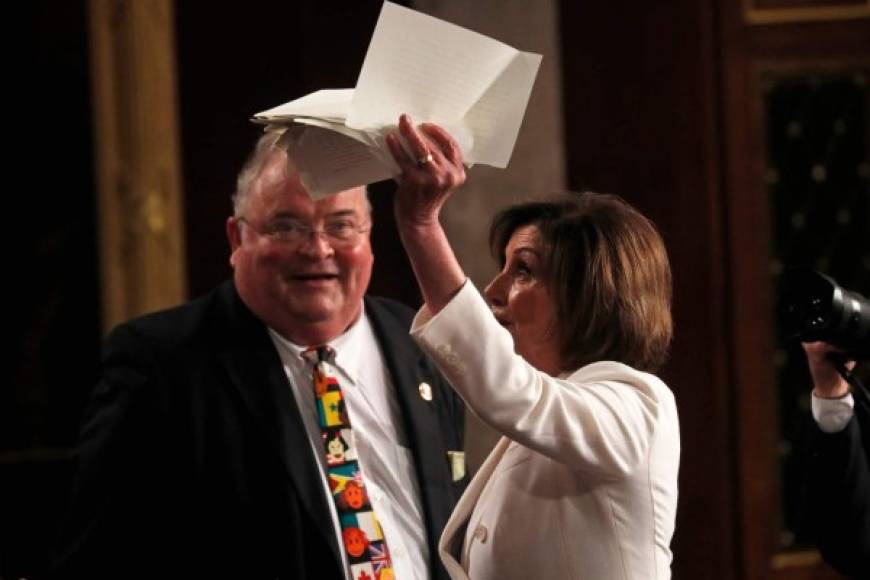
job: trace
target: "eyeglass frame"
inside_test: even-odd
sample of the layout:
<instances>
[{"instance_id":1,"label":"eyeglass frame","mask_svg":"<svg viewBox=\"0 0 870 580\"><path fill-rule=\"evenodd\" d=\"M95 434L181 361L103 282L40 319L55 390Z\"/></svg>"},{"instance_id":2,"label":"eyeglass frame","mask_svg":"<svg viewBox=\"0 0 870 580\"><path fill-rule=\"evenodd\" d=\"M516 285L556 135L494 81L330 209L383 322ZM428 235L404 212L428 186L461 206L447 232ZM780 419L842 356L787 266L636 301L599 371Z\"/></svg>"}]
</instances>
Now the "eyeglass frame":
<instances>
[{"instance_id":1,"label":"eyeglass frame","mask_svg":"<svg viewBox=\"0 0 870 580\"><path fill-rule=\"evenodd\" d=\"M272 241L293 246L299 246L310 241L313 235L322 236L333 246L343 247L355 243L360 235L371 231L372 223L351 227L347 238L337 237L328 231L328 226L322 229L318 229L300 221L292 219L281 220L292 225L293 229L279 229L271 231L265 231L257 227L244 216L236 216L236 221L245 224L260 236L264 237ZM290 239L291 232L298 232L300 237L296 240Z\"/></svg>"}]
</instances>

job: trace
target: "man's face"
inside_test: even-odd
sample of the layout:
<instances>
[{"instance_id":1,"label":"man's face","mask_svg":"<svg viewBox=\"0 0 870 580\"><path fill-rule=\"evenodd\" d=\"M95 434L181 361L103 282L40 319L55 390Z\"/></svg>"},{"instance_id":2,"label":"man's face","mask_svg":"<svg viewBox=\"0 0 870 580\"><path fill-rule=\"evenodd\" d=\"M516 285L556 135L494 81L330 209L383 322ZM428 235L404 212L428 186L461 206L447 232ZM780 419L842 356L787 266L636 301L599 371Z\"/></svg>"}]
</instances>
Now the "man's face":
<instances>
[{"instance_id":1,"label":"man's face","mask_svg":"<svg viewBox=\"0 0 870 580\"><path fill-rule=\"evenodd\" d=\"M242 299L260 319L292 342L303 345L321 344L343 333L360 315L363 296L370 281L373 259L368 230L370 217L363 187L347 190L316 202L310 198L296 175L286 177L286 157L277 152L267 162L244 202L240 218L232 217L227 220L227 232L231 247L230 259L237 288ZM322 231L326 224L335 224L337 220L348 220L367 229L348 242L339 242L321 233L311 233L294 243L269 234L291 222Z\"/></svg>"}]
</instances>

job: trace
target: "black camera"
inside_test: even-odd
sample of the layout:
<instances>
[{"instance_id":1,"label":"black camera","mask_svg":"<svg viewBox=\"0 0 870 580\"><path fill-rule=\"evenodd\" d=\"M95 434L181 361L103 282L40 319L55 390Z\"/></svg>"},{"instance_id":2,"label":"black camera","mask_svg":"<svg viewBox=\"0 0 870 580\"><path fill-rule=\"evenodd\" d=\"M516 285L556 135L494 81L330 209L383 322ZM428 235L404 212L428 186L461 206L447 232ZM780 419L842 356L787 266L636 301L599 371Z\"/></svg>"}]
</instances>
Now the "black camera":
<instances>
[{"instance_id":1,"label":"black camera","mask_svg":"<svg viewBox=\"0 0 870 580\"><path fill-rule=\"evenodd\" d=\"M796 338L803 342L823 341L838 347L850 358L858 360L870 359L870 301L856 292L843 289L830 277L810 269L792 269L784 273L780 286L779 299L779 315L782 328L789 338Z\"/></svg>"}]
</instances>

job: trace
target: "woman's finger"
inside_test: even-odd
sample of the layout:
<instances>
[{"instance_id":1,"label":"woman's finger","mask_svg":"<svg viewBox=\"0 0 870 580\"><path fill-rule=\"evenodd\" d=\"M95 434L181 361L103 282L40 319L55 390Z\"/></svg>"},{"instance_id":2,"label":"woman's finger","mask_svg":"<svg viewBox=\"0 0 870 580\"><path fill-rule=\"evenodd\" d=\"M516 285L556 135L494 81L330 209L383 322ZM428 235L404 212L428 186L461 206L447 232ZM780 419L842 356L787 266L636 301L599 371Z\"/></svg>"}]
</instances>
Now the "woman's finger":
<instances>
[{"instance_id":1,"label":"woman's finger","mask_svg":"<svg viewBox=\"0 0 870 580\"><path fill-rule=\"evenodd\" d=\"M416 157L416 161L420 164L432 154L429 144L414 126L411 117L404 113L400 118L399 127L400 132L407 142L412 154Z\"/></svg>"},{"instance_id":2,"label":"woman's finger","mask_svg":"<svg viewBox=\"0 0 870 580\"><path fill-rule=\"evenodd\" d=\"M411 158L402 146L397 135L394 133L389 133L386 138L386 142L394 159L402 170L405 172L417 167L416 161Z\"/></svg>"},{"instance_id":3,"label":"woman's finger","mask_svg":"<svg viewBox=\"0 0 870 580\"><path fill-rule=\"evenodd\" d=\"M438 125L430 123L423 123L421 129L425 135L438 145L438 149L442 154L444 158L454 165L462 165L462 153L458 144L455 140L448 132Z\"/></svg>"}]
</instances>

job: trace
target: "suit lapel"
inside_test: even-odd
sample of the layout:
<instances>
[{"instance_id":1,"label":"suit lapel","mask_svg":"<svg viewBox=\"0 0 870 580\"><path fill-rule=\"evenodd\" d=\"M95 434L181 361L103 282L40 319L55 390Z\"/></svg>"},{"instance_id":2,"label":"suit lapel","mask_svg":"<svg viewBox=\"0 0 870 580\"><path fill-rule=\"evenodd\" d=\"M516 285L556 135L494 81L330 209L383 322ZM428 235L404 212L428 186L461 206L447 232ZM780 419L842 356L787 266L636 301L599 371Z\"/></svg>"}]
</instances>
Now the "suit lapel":
<instances>
[{"instance_id":1,"label":"suit lapel","mask_svg":"<svg viewBox=\"0 0 870 580\"><path fill-rule=\"evenodd\" d=\"M440 431L442 427L438 418L437 405L444 403L436 399L440 393L433 390L434 399L426 401L421 395L420 386L423 381L434 385L434 377L430 376L424 365L424 355L414 346L409 337L407 328L402 326L397 319L375 300L366 297L366 308L379 342L395 388L397 400L404 419L403 427L411 447L423 502L432 561L437 562L437 540L451 510L453 501L450 486L451 477Z\"/></svg>"},{"instance_id":2,"label":"suit lapel","mask_svg":"<svg viewBox=\"0 0 870 580\"><path fill-rule=\"evenodd\" d=\"M230 287L233 295L228 296L230 331L225 347L220 350L219 358L226 369L231 383L275 450L277 457L284 465L301 504L318 527L334 553L336 562L340 562L341 558L320 474L320 468L311 453L311 445L301 416L279 356L265 327L241 301L234 288Z\"/></svg>"}]
</instances>

